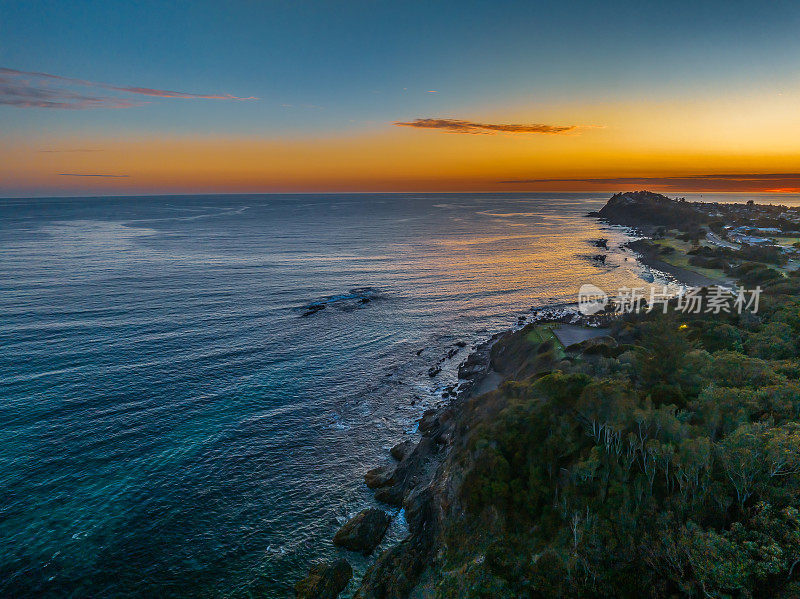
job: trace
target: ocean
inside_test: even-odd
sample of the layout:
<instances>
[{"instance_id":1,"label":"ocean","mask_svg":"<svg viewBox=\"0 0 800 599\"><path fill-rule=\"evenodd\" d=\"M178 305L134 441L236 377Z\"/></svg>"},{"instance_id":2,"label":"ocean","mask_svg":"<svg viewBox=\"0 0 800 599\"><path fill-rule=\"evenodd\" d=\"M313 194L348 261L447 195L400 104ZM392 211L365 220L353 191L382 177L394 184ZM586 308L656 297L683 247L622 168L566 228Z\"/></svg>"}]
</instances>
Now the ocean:
<instances>
[{"instance_id":1,"label":"ocean","mask_svg":"<svg viewBox=\"0 0 800 599\"><path fill-rule=\"evenodd\" d=\"M0 200L0 597L286 597L312 560L341 554L329 541L341 523L375 501L362 481L365 470L389 461L388 447L415 436L415 422L424 410L443 403L442 390L456 381L456 368L475 344L513 325L533 307L575 300L579 285L590 282L604 289L635 285L653 276L620 246L628 239L626 232L584 216L602 206L609 194L381 194L196 196ZM383 547L403 537L403 512L391 509L394 520ZM432 378L427 371L461 341L468 343ZM365 558L344 552L359 575L369 563ZM607 238L608 252L592 243ZM605 264L591 257L607 252Z\"/></svg>"}]
</instances>

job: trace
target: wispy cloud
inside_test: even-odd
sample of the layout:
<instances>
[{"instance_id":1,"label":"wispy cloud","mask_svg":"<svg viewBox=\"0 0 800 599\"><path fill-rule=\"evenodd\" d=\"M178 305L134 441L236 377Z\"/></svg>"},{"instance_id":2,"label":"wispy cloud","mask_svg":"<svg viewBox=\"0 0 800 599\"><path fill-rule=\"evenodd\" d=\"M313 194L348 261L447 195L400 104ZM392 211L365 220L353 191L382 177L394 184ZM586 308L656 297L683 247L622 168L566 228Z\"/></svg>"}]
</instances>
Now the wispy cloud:
<instances>
[{"instance_id":1,"label":"wispy cloud","mask_svg":"<svg viewBox=\"0 0 800 599\"><path fill-rule=\"evenodd\" d=\"M95 108L128 108L149 103L136 98L136 96L163 98L223 100L245 101L258 99L254 97L240 97L229 94L200 94L142 87L117 85L61 76L42 72L23 71L0 67L0 104L25 108L50 108L79 110ZM109 96L91 93L89 89L100 89L122 94Z\"/></svg>"},{"instance_id":2,"label":"wispy cloud","mask_svg":"<svg viewBox=\"0 0 800 599\"><path fill-rule=\"evenodd\" d=\"M539 124L503 124L483 123L459 119L443 118L419 118L412 121L406 122L397 121L392 124L396 126L440 130L451 133L472 134L521 133L558 134L576 130L578 126L574 125L562 126Z\"/></svg>"},{"instance_id":3,"label":"wispy cloud","mask_svg":"<svg viewBox=\"0 0 800 599\"><path fill-rule=\"evenodd\" d=\"M58 173L58 176L79 177L94 177L117 178L126 178L131 176L127 174L97 174L91 173L87 174L83 173Z\"/></svg>"},{"instance_id":4,"label":"wispy cloud","mask_svg":"<svg viewBox=\"0 0 800 599\"><path fill-rule=\"evenodd\" d=\"M656 177L623 177L601 178L550 178L506 180L501 183L522 184L572 183L612 185L632 185L656 187L663 190L687 191L691 190L706 191L741 191L746 190L769 191L790 191L797 192L800 188L800 173L748 173L740 174L725 173Z\"/></svg>"},{"instance_id":5,"label":"wispy cloud","mask_svg":"<svg viewBox=\"0 0 800 599\"><path fill-rule=\"evenodd\" d=\"M103 151L99 149L87 148L75 148L73 149L40 149L35 151L38 153L87 153L99 152Z\"/></svg>"}]
</instances>

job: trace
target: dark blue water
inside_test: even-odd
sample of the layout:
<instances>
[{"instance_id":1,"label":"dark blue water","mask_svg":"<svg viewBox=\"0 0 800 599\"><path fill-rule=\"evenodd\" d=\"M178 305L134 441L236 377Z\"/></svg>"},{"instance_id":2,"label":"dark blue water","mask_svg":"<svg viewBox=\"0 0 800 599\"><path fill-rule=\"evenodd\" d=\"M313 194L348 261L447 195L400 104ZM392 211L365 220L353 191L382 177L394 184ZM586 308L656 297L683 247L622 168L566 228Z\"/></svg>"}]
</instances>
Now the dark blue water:
<instances>
[{"instance_id":1,"label":"dark blue water","mask_svg":"<svg viewBox=\"0 0 800 599\"><path fill-rule=\"evenodd\" d=\"M642 270L620 252L601 268L585 257L597 251L587 241L606 236L612 248L626 239L621 232L605 230L583 214L602 205L603 195L414 195L261 196L0 200L0 596L184 596L207 597L285 596L312 559L337 555L329 540L344 519L373 502L361 474L386 460L389 446L414 434L414 419L437 402L469 348L460 351L434 380L425 371L457 341L475 342L512 325L531 305L571 299L585 281L607 287L635 281ZM302 316L307 305L350 295L309 316ZM397 513L387 544L405 534L402 514ZM359 574L368 562L348 555Z\"/></svg>"}]
</instances>

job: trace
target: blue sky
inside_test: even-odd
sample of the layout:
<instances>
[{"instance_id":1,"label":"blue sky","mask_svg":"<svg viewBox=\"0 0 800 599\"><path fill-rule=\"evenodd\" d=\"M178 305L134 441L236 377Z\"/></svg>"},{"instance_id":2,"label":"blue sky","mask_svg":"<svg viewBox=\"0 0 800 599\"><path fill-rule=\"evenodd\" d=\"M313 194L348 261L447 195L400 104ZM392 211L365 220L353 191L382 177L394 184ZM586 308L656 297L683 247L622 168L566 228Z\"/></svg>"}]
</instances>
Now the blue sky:
<instances>
[{"instance_id":1,"label":"blue sky","mask_svg":"<svg viewBox=\"0 0 800 599\"><path fill-rule=\"evenodd\" d=\"M800 97L800 2L751 2L438 2L326 1L132 2L0 0L0 131L0 155L15 158L12 189L55 189L58 169L93 171L112 168L130 175L130 191L158 189L153 181L166 179L160 164L146 165L146 149L136 147L136 160L123 160L136 140L158 141L161 157L179 152L187 181L193 168L204 174L214 167L213 140L239 140L237 160L251 166L217 172L218 192L226 176L240 190L301 189L301 166L339 176L333 166L344 151L360 162L382 152L386 164L373 164L370 181L392 176L397 189L422 189L445 168L451 181L484 171L484 181L470 189L492 188L494 180L601 176L601 166L613 177L640 177L660 169L660 175L694 174L699 165L714 172L794 172L800 151L796 102ZM291 184L256 169L285 155L282 144L294 144L294 163L280 166L293 172ZM99 151L67 161L33 155L49 147L81 148L84 140ZM417 127L400 132L394 122L413 123L418 119L457 119L491 127ZM416 183L407 188L393 166L399 161L415 170ZM521 134L496 128L511 123L529 127ZM190 147L194 139L210 145L201 156ZM356 189L369 189L354 170L349 176ZM314 189L327 189L329 179L316 181ZM31 156L14 156L23 144ZM317 139L331 146L303 146ZM436 156L447 156L449 163L436 164ZM329 147L327 159L316 150Z\"/></svg>"},{"instance_id":2,"label":"blue sky","mask_svg":"<svg viewBox=\"0 0 800 599\"><path fill-rule=\"evenodd\" d=\"M0 66L26 71L37 71L101 82L204 93L226 93L260 98L251 103L155 102L145 110L45 114L0 107L0 120L6 128L92 129L285 134L340 130L426 115L454 114L528 102L547 102L578 98L600 101L627 96L694 95L755 85L780 87L789 79L798 80L800 13L797 2L770 2L768 10L754 2L272 2L4 2L0 3Z\"/></svg>"}]
</instances>

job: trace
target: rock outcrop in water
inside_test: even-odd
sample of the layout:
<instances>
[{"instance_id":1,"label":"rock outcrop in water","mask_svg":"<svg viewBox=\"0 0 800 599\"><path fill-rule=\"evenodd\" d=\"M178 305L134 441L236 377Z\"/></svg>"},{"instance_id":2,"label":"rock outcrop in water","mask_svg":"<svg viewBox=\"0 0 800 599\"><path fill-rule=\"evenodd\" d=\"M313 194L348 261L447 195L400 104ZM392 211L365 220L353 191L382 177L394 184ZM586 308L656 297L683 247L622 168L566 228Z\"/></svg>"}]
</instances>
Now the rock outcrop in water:
<instances>
[{"instance_id":1,"label":"rock outcrop in water","mask_svg":"<svg viewBox=\"0 0 800 599\"><path fill-rule=\"evenodd\" d=\"M352 575L352 569L349 563L344 559L340 559L333 562L322 562L312 565L307 576L295 585L296 599L335 599L347 585Z\"/></svg>"},{"instance_id":2,"label":"rock outcrop in water","mask_svg":"<svg viewBox=\"0 0 800 599\"><path fill-rule=\"evenodd\" d=\"M439 365L429 368L428 372L428 376L432 378L436 376L440 373L442 369Z\"/></svg>"},{"instance_id":3,"label":"rock outcrop in water","mask_svg":"<svg viewBox=\"0 0 800 599\"><path fill-rule=\"evenodd\" d=\"M334 544L341 547L368 555L375 549L382 539L389 525L391 518L385 511L374 508L364 510L346 523L336 534L333 539Z\"/></svg>"},{"instance_id":4,"label":"rock outcrop in water","mask_svg":"<svg viewBox=\"0 0 800 599\"><path fill-rule=\"evenodd\" d=\"M299 308L302 312L301 316L306 317L311 316L329 307L346 312L365 307L374 300L382 297L375 288L369 287L351 288L348 292L336 295L327 296Z\"/></svg>"}]
</instances>

